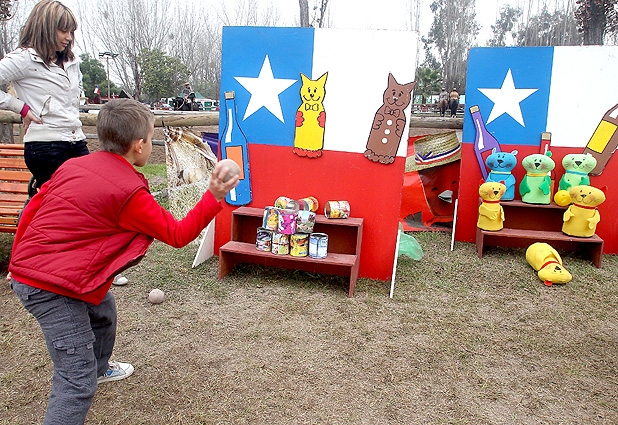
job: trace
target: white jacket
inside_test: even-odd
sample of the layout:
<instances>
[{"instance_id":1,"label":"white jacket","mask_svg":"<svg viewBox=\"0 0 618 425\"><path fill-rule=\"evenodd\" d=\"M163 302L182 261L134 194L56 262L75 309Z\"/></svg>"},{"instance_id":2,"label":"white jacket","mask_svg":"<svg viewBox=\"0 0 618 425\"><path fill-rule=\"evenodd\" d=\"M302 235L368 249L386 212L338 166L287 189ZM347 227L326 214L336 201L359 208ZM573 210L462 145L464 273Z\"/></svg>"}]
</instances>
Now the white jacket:
<instances>
[{"instance_id":1,"label":"white jacket","mask_svg":"<svg viewBox=\"0 0 618 425\"><path fill-rule=\"evenodd\" d=\"M82 76L77 59L66 63L63 68L54 64L46 65L34 49L19 48L4 57L0 62L0 84L11 82L19 98L14 97L0 90L0 109L5 109L20 114L24 104L28 105L34 114L40 117L43 124L31 123L24 137L24 142L41 141L77 141L85 139L79 115L79 103L82 90Z\"/></svg>"}]
</instances>

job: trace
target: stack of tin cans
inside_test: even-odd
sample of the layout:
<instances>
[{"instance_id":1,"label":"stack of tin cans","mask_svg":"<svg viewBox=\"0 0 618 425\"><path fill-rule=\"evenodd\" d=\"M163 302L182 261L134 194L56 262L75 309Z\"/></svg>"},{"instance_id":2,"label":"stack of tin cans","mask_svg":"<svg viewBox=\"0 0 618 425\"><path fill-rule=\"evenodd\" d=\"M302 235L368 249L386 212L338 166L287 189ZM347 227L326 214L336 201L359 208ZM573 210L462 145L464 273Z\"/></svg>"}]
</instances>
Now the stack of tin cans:
<instances>
[{"instance_id":1,"label":"stack of tin cans","mask_svg":"<svg viewBox=\"0 0 618 425\"><path fill-rule=\"evenodd\" d=\"M327 254L328 237L326 234L313 232L318 204L317 199L312 197L304 198L298 201L285 197L280 197L275 202L274 206L267 206L264 210L262 226L257 229L256 248L261 251L268 251L278 255L291 255L297 257L310 256L314 258L325 258Z\"/></svg>"}]
</instances>

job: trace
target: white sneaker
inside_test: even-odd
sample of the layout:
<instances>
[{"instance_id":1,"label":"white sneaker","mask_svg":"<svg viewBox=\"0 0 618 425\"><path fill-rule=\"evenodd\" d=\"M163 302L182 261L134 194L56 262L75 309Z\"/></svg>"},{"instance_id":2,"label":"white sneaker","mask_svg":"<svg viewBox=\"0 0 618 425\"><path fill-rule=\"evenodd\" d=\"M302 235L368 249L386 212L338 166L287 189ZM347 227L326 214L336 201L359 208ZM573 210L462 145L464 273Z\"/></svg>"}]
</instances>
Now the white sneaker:
<instances>
[{"instance_id":1,"label":"white sneaker","mask_svg":"<svg viewBox=\"0 0 618 425\"><path fill-rule=\"evenodd\" d=\"M103 375L98 377L97 380L98 384L105 382L116 381L121 380L130 376L134 372L134 368L131 364L127 363L117 362L110 361L108 371Z\"/></svg>"},{"instance_id":2,"label":"white sneaker","mask_svg":"<svg viewBox=\"0 0 618 425\"><path fill-rule=\"evenodd\" d=\"M116 276L115 277L112 283L117 286L123 286L127 284L128 283L128 279L120 274Z\"/></svg>"}]
</instances>

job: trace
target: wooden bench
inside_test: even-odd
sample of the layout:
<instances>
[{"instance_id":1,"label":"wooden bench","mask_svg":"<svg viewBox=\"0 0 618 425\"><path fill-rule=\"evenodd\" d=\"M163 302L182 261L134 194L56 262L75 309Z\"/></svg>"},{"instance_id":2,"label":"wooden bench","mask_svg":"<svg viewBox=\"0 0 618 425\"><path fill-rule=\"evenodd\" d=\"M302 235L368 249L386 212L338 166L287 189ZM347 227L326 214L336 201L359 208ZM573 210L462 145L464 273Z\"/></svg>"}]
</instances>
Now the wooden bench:
<instances>
[{"instance_id":1,"label":"wooden bench","mask_svg":"<svg viewBox=\"0 0 618 425\"><path fill-rule=\"evenodd\" d=\"M17 229L17 224L20 213L24 206L25 201L28 199L28 185L32 175L25 164L24 157L24 144L0 144L0 232L9 233L15 233Z\"/></svg>"},{"instance_id":2,"label":"wooden bench","mask_svg":"<svg viewBox=\"0 0 618 425\"><path fill-rule=\"evenodd\" d=\"M525 204L520 200L500 202L505 212L504 228L498 231L487 231L477 228L476 243L479 258L482 258L484 247L489 246L527 247L535 242L548 242L555 250L578 251L590 258L596 267L601 268L604 241L596 234L588 238L575 237L564 234L561 230L563 222L562 217L566 208L559 206L552 202L546 205Z\"/></svg>"},{"instance_id":3,"label":"wooden bench","mask_svg":"<svg viewBox=\"0 0 618 425\"><path fill-rule=\"evenodd\" d=\"M289 255L278 255L271 252L257 251L256 246L257 228L262 226L264 209L241 207L232 212L231 235L231 240L219 248L219 278L221 279L226 275L239 263L253 263L277 267L302 270L311 272L350 276L348 296L352 298L358 277L363 224L363 218L331 219L317 215L314 231L327 234L329 238L327 257L322 259L307 257L297 257Z\"/></svg>"}]
</instances>

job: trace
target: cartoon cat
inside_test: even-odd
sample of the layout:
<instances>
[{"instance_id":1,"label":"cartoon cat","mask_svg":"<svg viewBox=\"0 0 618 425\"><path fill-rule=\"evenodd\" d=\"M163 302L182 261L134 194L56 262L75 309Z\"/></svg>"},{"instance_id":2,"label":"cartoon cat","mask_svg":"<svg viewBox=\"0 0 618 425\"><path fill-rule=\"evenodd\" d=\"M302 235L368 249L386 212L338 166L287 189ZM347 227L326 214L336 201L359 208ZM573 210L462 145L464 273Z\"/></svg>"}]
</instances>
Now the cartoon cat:
<instances>
[{"instance_id":1,"label":"cartoon cat","mask_svg":"<svg viewBox=\"0 0 618 425\"><path fill-rule=\"evenodd\" d=\"M568 283L572 279L572 275L564 268L562 259L557 251L547 243L539 242L535 242L527 248L525 255L527 262L532 266L534 270L538 272L538 277L547 285Z\"/></svg>"},{"instance_id":2,"label":"cartoon cat","mask_svg":"<svg viewBox=\"0 0 618 425\"><path fill-rule=\"evenodd\" d=\"M324 73L321 77L316 80L312 80L301 73L302 85L300 91L300 95L302 102L297 111L296 118L296 127L293 152L297 155L302 157L315 158L322 156L324 139L326 113L323 105L323 101L325 96L325 86L328 73Z\"/></svg>"},{"instance_id":3,"label":"cartoon cat","mask_svg":"<svg viewBox=\"0 0 618 425\"><path fill-rule=\"evenodd\" d=\"M513 168L517 165L517 160L516 156L518 153L517 149L511 152L497 152L496 148L493 148L491 154L486 159L486 164L490 171L487 178L487 182L504 182L506 188L506 192L502 199L504 201L513 200L515 193L515 186L516 180L512 173Z\"/></svg>"},{"instance_id":4,"label":"cartoon cat","mask_svg":"<svg viewBox=\"0 0 618 425\"><path fill-rule=\"evenodd\" d=\"M600 189L587 185L574 186L569 189L569 193L574 203L563 213L563 223L562 232L568 235L579 237L591 237L595 234L597 225L600 220L600 215L597 206L603 203L606 198L605 193L606 187Z\"/></svg>"},{"instance_id":5,"label":"cartoon cat","mask_svg":"<svg viewBox=\"0 0 618 425\"><path fill-rule=\"evenodd\" d=\"M377 111L375 115L364 154L364 156L372 161L387 164L393 163L405 128L406 118L404 111L410 103L412 95L412 91L416 84L416 82L409 83L404 85L399 84L391 73L389 73L388 81L388 85L383 95L383 104Z\"/></svg>"},{"instance_id":6,"label":"cartoon cat","mask_svg":"<svg viewBox=\"0 0 618 425\"><path fill-rule=\"evenodd\" d=\"M482 199L482 203L479 207L479 214L477 223L477 227L483 230L492 231L502 230L505 218L503 208L500 204L500 200L506 191L506 187L503 182L483 182L481 179L479 190L479 195Z\"/></svg>"},{"instance_id":7,"label":"cartoon cat","mask_svg":"<svg viewBox=\"0 0 618 425\"><path fill-rule=\"evenodd\" d=\"M545 154L532 154L527 156L522 160L522 164L526 172L520 184L519 188L522 202L534 204L549 204L551 200L551 179L548 173L555 168L555 163L551 158L552 153L549 151Z\"/></svg>"},{"instance_id":8,"label":"cartoon cat","mask_svg":"<svg viewBox=\"0 0 618 425\"><path fill-rule=\"evenodd\" d=\"M565 173L560 180L559 185L559 190L569 190L569 187L581 185L590 185L590 179L588 175L597 165L597 160L589 153L587 154L571 154L565 155L562 161L562 164L565 170Z\"/></svg>"}]
</instances>

